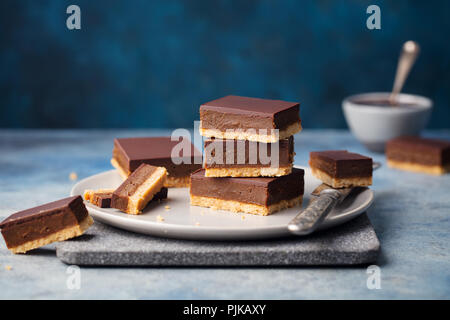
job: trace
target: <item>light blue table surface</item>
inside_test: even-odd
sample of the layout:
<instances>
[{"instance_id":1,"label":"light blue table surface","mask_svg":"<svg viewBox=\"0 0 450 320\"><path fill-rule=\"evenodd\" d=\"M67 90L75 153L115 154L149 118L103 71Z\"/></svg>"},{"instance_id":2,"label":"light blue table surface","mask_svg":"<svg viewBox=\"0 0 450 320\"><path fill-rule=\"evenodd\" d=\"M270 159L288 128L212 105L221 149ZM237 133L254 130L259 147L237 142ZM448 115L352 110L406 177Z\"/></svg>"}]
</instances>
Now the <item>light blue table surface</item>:
<instances>
[{"instance_id":1,"label":"light blue table surface","mask_svg":"<svg viewBox=\"0 0 450 320\"><path fill-rule=\"evenodd\" d=\"M316 299L345 299L450 298L450 175L437 177L392 170L384 166L374 174L375 204L367 211L381 242L382 254L377 264L380 268L381 289L368 290L366 267L338 268L334 267L280 268L81 268L81 289L70 290L67 285L68 277L67 266L56 258L54 244L23 255L13 255L6 248L4 242L0 240L0 298L63 299L100 299L104 298L133 299ZM90 130L80 131L0 130L0 219L4 218L16 211L68 196L71 188L76 182L69 179L69 173L75 172L79 179L110 169L109 163L114 137L123 136L164 135L171 131ZM325 130L317 131L305 130L295 136L296 164L307 165L308 151L326 149L345 149L365 154L385 164L384 155L368 153L347 131ZM427 132L425 135L450 139L450 130Z\"/></svg>"}]
</instances>

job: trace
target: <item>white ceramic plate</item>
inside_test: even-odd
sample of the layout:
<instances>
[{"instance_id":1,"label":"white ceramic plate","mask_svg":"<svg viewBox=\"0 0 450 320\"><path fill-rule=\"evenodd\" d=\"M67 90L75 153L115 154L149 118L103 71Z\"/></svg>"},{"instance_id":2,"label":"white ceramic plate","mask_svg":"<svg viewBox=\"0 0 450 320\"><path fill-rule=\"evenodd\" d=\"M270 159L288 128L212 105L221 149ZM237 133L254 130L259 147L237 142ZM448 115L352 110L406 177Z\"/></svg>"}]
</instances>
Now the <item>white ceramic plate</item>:
<instances>
[{"instance_id":1,"label":"white ceramic plate","mask_svg":"<svg viewBox=\"0 0 450 320\"><path fill-rule=\"evenodd\" d=\"M129 215L114 209L105 209L99 208L85 201L89 212L95 220L126 230L157 236L182 239L201 240L229 240L260 239L286 236L290 235L286 225L300 211L300 207L290 208L265 217L248 214L219 211L190 205L189 188L170 188L168 192L168 199L160 203L150 203L141 215ZM366 210L371 204L374 198L372 190L363 187L360 192L346 199L342 204L335 208L322 223L319 229L329 228L351 220ZM72 188L71 195L82 195L86 189L113 189L121 185L122 179L114 169L81 180ZM310 194L321 182L313 176L309 168L303 168L305 172L305 193L303 203L303 208L309 202ZM159 223L157 215L163 217L164 221ZM165 206L170 206L169 210L165 210Z\"/></svg>"}]
</instances>

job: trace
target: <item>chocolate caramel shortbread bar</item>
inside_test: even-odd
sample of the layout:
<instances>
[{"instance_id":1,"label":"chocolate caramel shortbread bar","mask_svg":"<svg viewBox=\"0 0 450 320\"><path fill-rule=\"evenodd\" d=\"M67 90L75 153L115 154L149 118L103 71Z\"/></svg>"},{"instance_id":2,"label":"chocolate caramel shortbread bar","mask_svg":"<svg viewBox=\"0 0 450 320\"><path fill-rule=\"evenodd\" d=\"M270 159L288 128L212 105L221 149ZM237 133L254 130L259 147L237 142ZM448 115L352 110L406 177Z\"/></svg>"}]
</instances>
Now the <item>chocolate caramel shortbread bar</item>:
<instances>
[{"instance_id":1,"label":"chocolate caramel shortbread bar","mask_svg":"<svg viewBox=\"0 0 450 320\"><path fill-rule=\"evenodd\" d=\"M157 167L146 164L142 164L113 192L111 202L111 207L118 209L126 213L136 215L142 213L142 211L158 192L162 189L166 179L167 173L166 169L163 167Z\"/></svg>"},{"instance_id":2,"label":"chocolate caramel shortbread bar","mask_svg":"<svg viewBox=\"0 0 450 320\"><path fill-rule=\"evenodd\" d=\"M386 146L386 150L387 163L389 167L408 171L419 172L435 175L440 175L450 171L450 141L441 140L417 137L400 137L389 141Z\"/></svg>"},{"instance_id":3,"label":"chocolate caramel shortbread bar","mask_svg":"<svg viewBox=\"0 0 450 320\"><path fill-rule=\"evenodd\" d=\"M205 154L204 159L205 177L249 177L272 176L280 176L289 174L292 170L294 155L294 149L293 136L275 143L268 143L254 142L246 140L233 140L211 139L205 140L204 145Z\"/></svg>"},{"instance_id":4,"label":"chocolate caramel shortbread bar","mask_svg":"<svg viewBox=\"0 0 450 320\"><path fill-rule=\"evenodd\" d=\"M200 110L200 135L207 137L211 137L223 139L230 139L245 140L269 143L276 142L280 139L286 139L301 130L301 121L299 115L299 103L295 102L244 97L230 95L201 105Z\"/></svg>"},{"instance_id":5,"label":"chocolate caramel shortbread bar","mask_svg":"<svg viewBox=\"0 0 450 320\"><path fill-rule=\"evenodd\" d=\"M201 169L191 175L191 182L190 195L191 205L220 209L235 212L241 212L265 216L289 207L301 205L304 191L304 171L301 169L293 168L291 174L279 177L239 178L230 177L220 178L211 178L205 176L205 170Z\"/></svg>"},{"instance_id":6,"label":"chocolate caramel shortbread bar","mask_svg":"<svg viewBox=\"0 0 450 320\"><path fill-rule=\"evenodd\" d=\"M175 154L172 158L172 149L178 145L179 141L172 141L170 137L138 137L136 138L118 138L114 140L114 148L111 163L118 171L121 176L125 179L143 163L166 168L167 172L166 187L188 187L190 174L202 167L202 155L189 141L189 148L180 150L180 154ZM189 149L189 152L185 151Z\"/></svg>"},{"instance_id":7,"label":"chocolate caramel shortbread bar","mask_svg":"<svg viewBox=\"0 0 450 320\"><path fill-rule=\"evenodd\" d=\"M359 154L353 153L343 150L332 150L328 151L312 152L311 151L309 163L313 175L324 183L336 188L359 186L370 186L372 183L372 173L373 169L372 164L372 159Z\"/></svg>"},{"instance_id":8,"label":"chocolate caramel shortbread bar","mask_svg":"<svg viewBox=\"0 0 450 320\"><path fill-rule=\"evenodd\" d=\"M81 235L94 223L91 217L90 217L81 197L79 196L74 196L22 211L13 214L0 223L0 228L8 249L15 253L24 253L30 250L49 244L53 242L66 240Z\"/></svg>"}]
</instances>

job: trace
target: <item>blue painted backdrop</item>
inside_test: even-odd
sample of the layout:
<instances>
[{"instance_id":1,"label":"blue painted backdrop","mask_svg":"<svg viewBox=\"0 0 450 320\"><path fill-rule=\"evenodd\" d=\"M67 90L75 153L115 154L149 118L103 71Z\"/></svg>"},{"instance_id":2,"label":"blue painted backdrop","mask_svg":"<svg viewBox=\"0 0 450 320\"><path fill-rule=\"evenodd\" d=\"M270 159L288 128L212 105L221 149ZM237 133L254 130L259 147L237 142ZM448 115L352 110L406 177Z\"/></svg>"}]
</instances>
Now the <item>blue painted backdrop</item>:
<instances>
[{"instance_id":1,"label":"blue painted backdrop","mask_svg":"<svg viewBox=\"0 0 450 320\"><path fill-rule=\"evenodd\" d=\"M429 126L436 128L449 127L450 61L449 21L450 1L336 1L273 1L256 0L216 1L174 0L156 1L124 0L118 1L82 0L1 0L0 5L0 127L71 127L75 128L110 127L192 127L192 121L198 118L198 108L201 103L231 93L241 95L300 101L304 126L316 128L333 127L346 127L339 103L345 96L359 92L391 90L399 51L404 40L415 39L422 45L422 53L405 87L405 91L431 97L437 103ZM365 26L368 4L379 4L382 12L382 31L369 31ZM80 5L82 14L82 30L70 32L66 27L66 7L71 4Z\"/></svg>"}]
</instances>

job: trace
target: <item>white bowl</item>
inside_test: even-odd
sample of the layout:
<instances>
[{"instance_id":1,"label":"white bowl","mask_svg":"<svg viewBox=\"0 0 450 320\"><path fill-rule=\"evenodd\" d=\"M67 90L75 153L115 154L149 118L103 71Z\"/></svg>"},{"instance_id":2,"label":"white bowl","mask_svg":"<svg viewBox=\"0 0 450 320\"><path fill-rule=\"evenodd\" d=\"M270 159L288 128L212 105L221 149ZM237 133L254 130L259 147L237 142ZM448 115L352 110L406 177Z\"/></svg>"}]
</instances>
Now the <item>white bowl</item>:
<instances>
[{"instance_id":1,"label":"white bowl","mask_svg":"<svg viewBox=\"0 0 450 320\"><path fill-rule=\"evenodd\" d=\"M357 102L359 100L387 100L390 94L379 92L377 93L369 93L354 95L347 98L343 101L342 106L347 123L355 137L370 150L380 152L384 152L385 143L389 140L396 137L407 135L419 135L427 124L432 110L433 103L430 99L421 96L406 94L400 94L398 98L399 102L413 105L399 107L368 105Z\"/></svg>"}]
</instances>

